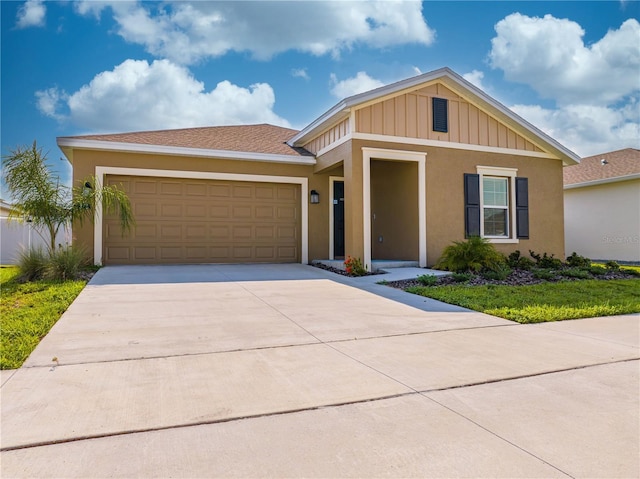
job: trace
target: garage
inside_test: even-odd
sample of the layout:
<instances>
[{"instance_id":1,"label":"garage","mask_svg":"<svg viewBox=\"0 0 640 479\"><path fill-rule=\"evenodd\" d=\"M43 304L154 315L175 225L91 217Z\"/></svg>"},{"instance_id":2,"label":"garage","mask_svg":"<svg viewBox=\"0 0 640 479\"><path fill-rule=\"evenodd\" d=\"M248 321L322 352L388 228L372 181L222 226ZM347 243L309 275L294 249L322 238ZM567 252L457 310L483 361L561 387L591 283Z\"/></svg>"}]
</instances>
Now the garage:
<instances>
[{"instance_id":1,"label":"garage","mask_svg":"<svg viewBox=\"0 0 640 479\"><path fill-rule=\"evenodd\" d=\"M136 223L132 230L123 236L116 215L105 216L103 226L103 264L231 263L292 263L301 261L301 243L300 184L136 176L107 175L105 181L109 184L121 184L131 201Z\"/></svg>"}]
</instances>

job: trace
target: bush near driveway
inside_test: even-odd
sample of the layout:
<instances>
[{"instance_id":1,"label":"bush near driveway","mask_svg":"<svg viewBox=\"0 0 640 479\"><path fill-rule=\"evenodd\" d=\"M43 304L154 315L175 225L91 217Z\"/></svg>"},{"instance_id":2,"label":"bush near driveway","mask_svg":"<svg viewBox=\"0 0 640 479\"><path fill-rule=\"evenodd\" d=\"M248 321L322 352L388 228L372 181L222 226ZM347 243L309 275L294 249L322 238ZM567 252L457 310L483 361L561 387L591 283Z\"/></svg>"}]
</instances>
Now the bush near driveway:
<instances>
[{"instance_id":1,"label":"bush near driveway","mask_svg":"<svg viewBox=\"0 0 640 479\"><path fill-rule=\"evenodd\" d=\"M19 270L14 267L0 267L0 369L14 369L20 367L40 341L48 332L85 286L87 281L81 280L60 282L60 281L43 280L25 283L18 282Z\"/></svg>"}]
</instances>

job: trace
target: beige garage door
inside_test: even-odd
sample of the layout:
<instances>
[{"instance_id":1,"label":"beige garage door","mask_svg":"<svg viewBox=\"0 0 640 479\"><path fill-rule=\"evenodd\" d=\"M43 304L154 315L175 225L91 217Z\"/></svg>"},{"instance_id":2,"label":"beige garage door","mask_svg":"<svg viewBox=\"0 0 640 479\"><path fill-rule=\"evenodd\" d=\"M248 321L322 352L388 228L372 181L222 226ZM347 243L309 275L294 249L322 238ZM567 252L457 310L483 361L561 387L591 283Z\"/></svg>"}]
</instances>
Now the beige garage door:
<instances>
[{"instance_id":1,"label":"beige garage door","mask_svg":"<svg viewBox=\"0 0 640 479\"><path fill-rule=\"evenodd\" d=\"M137 225L123 237L116 216L105 217L103 232L104 264L208 263L300 262L300 186L291 184L141 177L112 175L107 177L107 184L121 184L130 196Z\"/></svg>"}]
</instances>

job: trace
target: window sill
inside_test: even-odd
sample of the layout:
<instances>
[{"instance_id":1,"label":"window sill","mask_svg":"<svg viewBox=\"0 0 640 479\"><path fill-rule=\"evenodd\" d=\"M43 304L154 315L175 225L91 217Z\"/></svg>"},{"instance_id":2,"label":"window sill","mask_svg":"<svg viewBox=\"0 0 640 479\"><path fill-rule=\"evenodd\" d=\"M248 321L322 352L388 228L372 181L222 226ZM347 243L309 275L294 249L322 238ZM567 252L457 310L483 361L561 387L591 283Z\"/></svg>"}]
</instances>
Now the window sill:
<instances>
[{"instance_id":1,"label":"window sill","mask_svg":"<svg viewBox=\"0 0 640 479\"><path fill-rule=\"evenodd\" d=\"M501 244L499 243L506 244L518 244L520 239L516 238L499 238L483 237L486 239L491 243L496 243Z\"/></svg>"}]
</instances>

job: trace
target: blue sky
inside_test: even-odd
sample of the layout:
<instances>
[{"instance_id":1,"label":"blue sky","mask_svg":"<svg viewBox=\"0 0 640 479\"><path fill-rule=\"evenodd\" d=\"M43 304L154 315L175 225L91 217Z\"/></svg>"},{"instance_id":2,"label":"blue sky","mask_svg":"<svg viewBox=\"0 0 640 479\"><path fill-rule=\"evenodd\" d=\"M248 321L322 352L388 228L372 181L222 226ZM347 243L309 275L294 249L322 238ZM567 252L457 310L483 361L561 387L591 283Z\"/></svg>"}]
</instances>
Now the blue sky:
<instances>
[{"instance_id":1,"label":"blue sky","mask_svg":"<svg viewBox=\"0 0 640 479\"><path fill-rule=\"evenodd\" d=\"M56 144L56 136L231 124L271 123L300 129L344 97L444 66L451 68L583 157L625 147L640 148L640 3L631 1L515 2L456 1L438 2L323 2L317 1L265 2L205 2L43 1L33 0L25 2L1 1L1 136L3 156L18 145L29 145L36 139L66 182L71 172Z\"/></svg>"}]
</instances>

